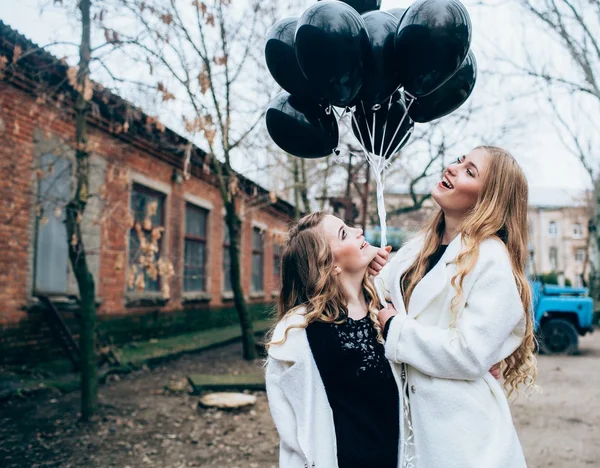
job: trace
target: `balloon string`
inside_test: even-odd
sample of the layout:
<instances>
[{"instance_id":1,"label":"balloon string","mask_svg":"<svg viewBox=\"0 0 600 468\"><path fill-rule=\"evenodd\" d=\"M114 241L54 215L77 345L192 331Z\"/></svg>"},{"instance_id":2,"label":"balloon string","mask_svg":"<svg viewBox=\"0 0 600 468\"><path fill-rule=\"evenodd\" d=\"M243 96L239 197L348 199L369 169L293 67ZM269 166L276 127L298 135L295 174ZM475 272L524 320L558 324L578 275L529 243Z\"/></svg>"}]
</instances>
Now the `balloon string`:
<instances>
[{"instance_id":1,"label":"balloon string","mask_svg":"<svg viewBox=\"0 0 600 468\"><path fill-rule=\"evenodd\" d=\"M403 137L401 141L399 143L390 154L391 155L392 155L399 151L400 149L404 144L413 132L414 130L412 127ZM392 159L391 158L387 160L389 161Z\"/></svg>"},{"instance_id":2,"label":"balloon string","mask_svg":"<svg viewBox=\"0 0 600 468\"><path fill-rule=\"evenodd\" d=\"M356 118L354 112L351 112L351 117L355 124L357 132L358 132L361 145L361 149L362 149L368 162L369 162L369 155L367 151L366 150L364 141L360 127Z\"/></svg>"},{"instance_id":3,"label":"balloon string","mask_svg":"<svg viewBox=\"0 0 600 468\"><path fill-rule=\"evenodd\" d=\"M408 112L414 101L414 98L411 97L410 101L407 106L403 116L400 122L397 127L395 132L390 141L387 148L386 149L385 155L387 155L390 148L394 139L401 128L404 121L408 115ZM389 155L394 154L393 152Z\"/></svg>"},{"instance_id":4,"label":"balloon string","mask_svg":"<svg viewBox=\"0 0 600 468\"><path fill-rule=\"evenodd\" d=\"M382 151L383 153L383 147L385 140L386 133L388 120L389 115L389 111L391 107L392 100L393 94L389 97L388 104L388 111L383 130L383 134L381 142L379 155L383 157Z\"/></svg>"},{"instance_id":5,"label":"balloon string","mask_svg":"<svg viewBox=\"0 0 600 468\"><path fill-rule=\"evenodd\" d=\"M377 186L377 205L379 218L380 222L381 234L380 244L383 249L387 244L387 237L386 220L387 216L385 208L384 199L384 184L382 178L382 173L378 171L374 171L375 173L375 179Z\"/></svg>"}]
</instances>

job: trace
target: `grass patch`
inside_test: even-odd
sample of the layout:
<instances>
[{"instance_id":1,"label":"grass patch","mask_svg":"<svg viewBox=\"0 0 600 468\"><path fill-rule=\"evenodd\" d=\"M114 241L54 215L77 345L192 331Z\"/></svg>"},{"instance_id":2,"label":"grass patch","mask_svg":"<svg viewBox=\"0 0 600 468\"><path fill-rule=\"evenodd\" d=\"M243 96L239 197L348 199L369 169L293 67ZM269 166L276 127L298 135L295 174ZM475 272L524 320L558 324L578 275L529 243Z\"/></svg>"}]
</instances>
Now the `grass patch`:
<instances>
[{"instance_id":1,"label":"grass patch","mask_svg":"<svg viewBox=\"0 0 600 468\"><path fill-rule=\"evenodd\" d=\"M164 357L170 355L177 354L210 348L219 345L232 341L240 337L240 329L239 324L215 329L189 333L158 339L153 339L146 342L133 345L129 344L118 350L118 354L121 362L134 365L140 365L150 359ZM271 326L272 322L267 320L254 322L254 328L256 332L265 332Z\"/></svg>"}]
</instances>

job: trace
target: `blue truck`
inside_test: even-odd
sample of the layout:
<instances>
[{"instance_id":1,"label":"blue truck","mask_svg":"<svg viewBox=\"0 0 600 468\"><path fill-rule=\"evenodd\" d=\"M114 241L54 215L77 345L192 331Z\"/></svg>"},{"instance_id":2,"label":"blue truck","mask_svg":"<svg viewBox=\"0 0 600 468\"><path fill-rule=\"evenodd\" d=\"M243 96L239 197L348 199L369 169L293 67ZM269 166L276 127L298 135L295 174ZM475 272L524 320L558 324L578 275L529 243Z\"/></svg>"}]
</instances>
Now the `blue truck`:
<instances>
[{"instance_id":1,"label":"blue truck","mask_svg":"<svg viewBox=\"0 0 600 468\"><path fill-rule=\"evenodd\" d=\"M593 331L593 300L588 296L588 288L565 287L556 285L545 284L534 279L531 283L533 295L533 312L535 320L535 329L538 340L539 351L544 354L575 354L578 350L579 337Z\"/></svg>"}]
</instances>

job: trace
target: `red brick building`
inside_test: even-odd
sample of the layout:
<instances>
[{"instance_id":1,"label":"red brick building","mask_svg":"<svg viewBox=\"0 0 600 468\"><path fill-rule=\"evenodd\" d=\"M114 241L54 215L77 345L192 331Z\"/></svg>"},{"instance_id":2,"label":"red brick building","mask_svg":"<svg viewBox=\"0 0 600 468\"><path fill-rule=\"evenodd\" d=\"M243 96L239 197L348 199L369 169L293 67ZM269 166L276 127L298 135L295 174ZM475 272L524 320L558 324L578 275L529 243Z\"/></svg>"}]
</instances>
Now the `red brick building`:
<instances>
[{"instance_id":1,"label":"red brick building","mask_svg":"<svg viewBox=\"0 0 600 468\"><path fill-rule=\"evenodd\" d=\"M82 225L90 268L96 281L99 330L114 343L237 323L227 271L228 265L227 239L221 195L203 151L193 146L191 178L183 180L184 153L190 142L160 124L117 96L105 90L94 91L88 128L91 153L90 195L90 199ZM20 35L0 21L0 261L0 363L49 359L62 353L49 329L38 296L47 294L57 306L76 335L77 287L67 258L66 231L59 203L67 199L72 188L74 117L67 110L72 94L66 81L67 66ZM293 207L239 175L243 231L241 240L243 289L256 317L263 314L277 286L279 243L293 214ZM160 243L160 256L171 260L175 275L169 280L170 296L167 300L161 292L161 279L146 278L142 292L127 284L137 248L128 215L139 216L152 202L157 205L151 224L165 228Z\"/></svg>"}]
</instances>

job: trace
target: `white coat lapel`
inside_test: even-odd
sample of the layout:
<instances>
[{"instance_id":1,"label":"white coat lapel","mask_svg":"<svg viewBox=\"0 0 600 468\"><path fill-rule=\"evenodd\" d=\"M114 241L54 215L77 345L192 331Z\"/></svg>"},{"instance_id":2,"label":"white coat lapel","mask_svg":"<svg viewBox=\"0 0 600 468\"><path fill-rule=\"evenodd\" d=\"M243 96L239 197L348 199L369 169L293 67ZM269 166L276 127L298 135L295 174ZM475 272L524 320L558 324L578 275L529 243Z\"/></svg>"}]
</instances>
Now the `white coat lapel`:
<instances>
[{"instance_id":1,"label":"white coat lapel","mask_svg":"<svg viewBox=\"0 0 600 468\"><path fill-rule=\"evenodd\" d=\"M402 276L414 262L418 256L420 249L416 248L408 252L399 261L395 266L391 278L390 286L391 291L390 293L393 305L400 314L406 314L406 311L401 289L401 280Z\"/></svg>"},{"instance_id":2,"label":"white coat lapel","mask_svg":"<svg viewBox=\"0 0 600 468\"><path fill-rule=\"evenodd\" d=\"M306 459L314 459L315 455L311 449L315 447L315 440L310 440L319 434L311 428L330 429L331 434L327 434L329 442L335 443L335 433L330 423L333 419L328 403L324 387L312 355L305 328L292 328L287 335L287 339L284 344L269 347L269 355L273 358L292 364L280 377L280 385L281 389L294 411L298 433L298 443ZM283 338L285 329L292 325L298 325L305 322L304 309L290 316L276 327L272 340L277 341ZM321 411L314 410L321 407ZM322 411L325 407L329 411ZM324 432L321 437L326 437Z\"/></svg>"},{"instance_id":3,"label":"white coat lapel","mask_svg":"<svg viewBox=\"0 0 600 468\"><path fill-rule=\"evenodd\" d=\"M451 279L447 275L447 265L453 263L461 249L462 242L459 234L448 246L441 259L422 279L416 286L411 296L408 311L408 315L413 318L420 314L434 299L438 297L449 284Z\"/></svg>"}]
</instances>

